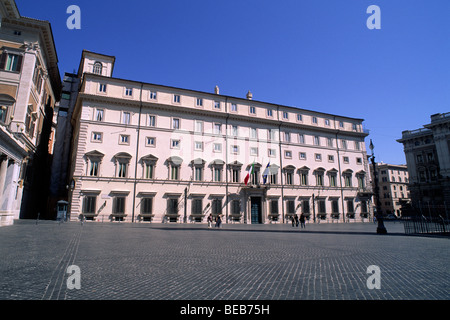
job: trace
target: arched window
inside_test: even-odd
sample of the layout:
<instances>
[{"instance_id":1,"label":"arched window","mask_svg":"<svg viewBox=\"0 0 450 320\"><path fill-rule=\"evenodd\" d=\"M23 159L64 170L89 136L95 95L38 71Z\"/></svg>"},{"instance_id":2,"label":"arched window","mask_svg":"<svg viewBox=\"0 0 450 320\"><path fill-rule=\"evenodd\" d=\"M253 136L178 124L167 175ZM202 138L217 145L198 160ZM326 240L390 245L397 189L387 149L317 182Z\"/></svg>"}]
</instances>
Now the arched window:
<instances>
[{"instance_id":1,"label":"arched window","mask_svg":"<svg viewBox=\"0 0 450 320\"><path fill-rule=\"evenodd\" d=\"M96 74L101 75L102 73L102 63L97 61L97 62L94 63L93 69L93 73Z\"/></svg>"}]
</instances>

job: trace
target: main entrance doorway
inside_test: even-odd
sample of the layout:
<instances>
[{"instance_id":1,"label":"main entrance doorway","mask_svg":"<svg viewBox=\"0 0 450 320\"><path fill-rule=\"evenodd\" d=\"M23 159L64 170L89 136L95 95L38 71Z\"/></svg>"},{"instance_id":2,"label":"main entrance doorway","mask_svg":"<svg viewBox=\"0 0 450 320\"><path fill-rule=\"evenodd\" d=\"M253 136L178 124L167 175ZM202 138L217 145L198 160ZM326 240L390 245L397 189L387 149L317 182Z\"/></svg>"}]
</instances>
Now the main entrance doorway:
<instances>
[{"instance_id":1,"label":"main entrance doorway","mask_svg":"<svg viewBox=\"0 0 450 320\"><path fill-rule=\"evenodd\" d=\"M251 223L254 224L258 224L262 223L262 214L261 201L261 197L251 197Z\"/></svg>"}]
</instances>

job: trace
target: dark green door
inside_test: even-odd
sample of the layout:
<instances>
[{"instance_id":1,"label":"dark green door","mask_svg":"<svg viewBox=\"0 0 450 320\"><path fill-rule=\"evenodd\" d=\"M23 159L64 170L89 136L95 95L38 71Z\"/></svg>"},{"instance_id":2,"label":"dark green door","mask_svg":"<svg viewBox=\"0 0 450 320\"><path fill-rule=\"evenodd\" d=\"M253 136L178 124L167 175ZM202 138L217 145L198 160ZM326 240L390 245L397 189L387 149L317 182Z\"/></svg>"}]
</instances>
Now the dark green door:
<instances>
[{"instance_id":1,"label":"dark green door","mask_svg":"<svg viewBox=\"0 0 450 320\"><path fill-rule=\"evenodd\" d=\"M251 223L253 224L257 224L262 223L261 206L261 197L251 197Z\"/></svg>"}]
</instances>

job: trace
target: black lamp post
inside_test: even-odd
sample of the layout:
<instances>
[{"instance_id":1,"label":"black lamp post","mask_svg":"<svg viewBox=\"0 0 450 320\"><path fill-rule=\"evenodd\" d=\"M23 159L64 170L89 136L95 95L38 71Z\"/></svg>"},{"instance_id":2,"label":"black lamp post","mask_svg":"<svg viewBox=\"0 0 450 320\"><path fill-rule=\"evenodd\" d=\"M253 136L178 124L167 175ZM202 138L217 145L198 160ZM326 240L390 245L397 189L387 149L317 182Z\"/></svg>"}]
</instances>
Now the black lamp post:
<instances>
[{"instance_id":1,"label":"black lamp post","mask_svg":"<svg viewBox=\"0 0 450 320\"><path fill-rule=\"evenodd\" d=\"M371 138L369 149L370 147L372 153L371 158L371 160L373 168L373 172L374 176L373 177L375 184L374 190L375 200L376 213L375 215L377 219L378 224L377 229L377 234L387 234L387 231L384 225L382 213L381 208L381 204L379 196L378 175L376 168L374 152L373 151L374 147Z\"/></svg>"}]
</instances>

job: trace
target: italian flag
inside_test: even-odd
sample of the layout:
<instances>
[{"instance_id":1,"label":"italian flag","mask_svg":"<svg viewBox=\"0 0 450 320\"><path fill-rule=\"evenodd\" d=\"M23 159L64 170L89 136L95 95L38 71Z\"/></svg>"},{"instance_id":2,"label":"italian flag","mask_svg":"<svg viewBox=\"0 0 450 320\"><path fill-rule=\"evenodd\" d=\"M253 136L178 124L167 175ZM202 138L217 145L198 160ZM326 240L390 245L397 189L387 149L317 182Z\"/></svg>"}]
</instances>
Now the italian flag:
<instances>
[{"instance_id":1,"label":"italian flag","mask_svg":"<svg viewBox=\"0 0 450 320\"><path fill-rule=\"evenodd\" d=\"M244 180L245 185L247 185L251 174L254 172L254 162L253 162L247 173L247 174Z\"/></svg>"}]
</instances>

